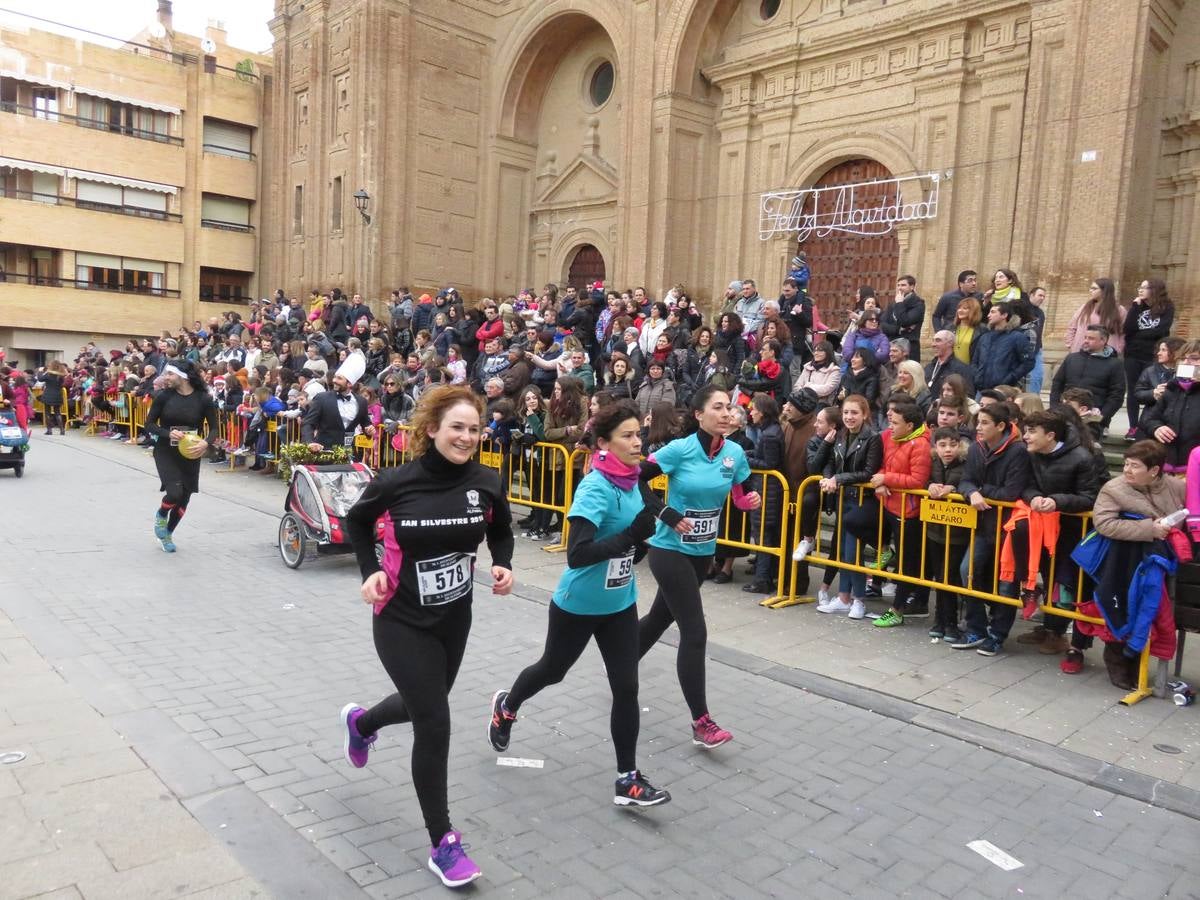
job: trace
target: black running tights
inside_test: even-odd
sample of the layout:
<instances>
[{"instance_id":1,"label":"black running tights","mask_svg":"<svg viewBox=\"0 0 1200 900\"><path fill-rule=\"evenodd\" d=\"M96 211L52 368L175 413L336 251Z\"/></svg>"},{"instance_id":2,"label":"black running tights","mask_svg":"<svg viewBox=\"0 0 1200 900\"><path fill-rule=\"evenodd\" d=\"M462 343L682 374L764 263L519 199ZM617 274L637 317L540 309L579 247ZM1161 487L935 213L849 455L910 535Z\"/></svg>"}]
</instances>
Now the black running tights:
<instances>
[{"instance_id":1,"label":"black running tights","mask_svg":"<svg viewBox=\"0 0 1200 900\"><path fill-rule=\"evenodd\" d=\"M522 703L548 686L561 682L594 636L605 666L612 695L610 726L619 773L625 773L636 769L636 746L639 729L638 682L638 620L636 603L617 613L602 615L581 615L568 612L551 602L545 647L539 660L522 671L514 683L505 702L505 708L514 715Z\"/></svg>"},{"instance_id":2,"label":"black running tights","mask_svg":"<svg viewBox=\"0 0 1200 900\"><path fill-rule=\"evenodd\" d=\"M168 531L173 533L185 514L192 494L179 482L172 482L164 496L159 509L159 514L167 516L168 520Z\"/></svg>"},{"instance_id":3,"label":"black running tights","mask_svg":"<svg viewBox=\"0 0 1200 900\"><path fill-rule=\"evenodd\" d=\"M448 760L451 725L448 697L463 658L471 623L471 607L461 601L454 604L455 608L430 628L418 628L382 615L374 616L373 629L376 652L398 691L367 711L358 721L359 734L367 736L389 725L411 722L413 727L411 762L412 779L432 845L436 846L451 828L447 795Z\"/></svg>"},{"instance_id":4,"label":"black running tights","mask_svg":"<svg viewBox=\"0 0 1200 900\"><path fill-rule=\"evenodd\" d=\"M659 587L650 610L639 622L639 659L652 648L673 621L677 624L680 632L677 656L677 669L680 686L694 721L708 713L705 682L705 655L707 635L700 589L712 560L712 556L693 556L675 551L651 547L648 556L649 565Z\"/></svg>"}]
</instances>

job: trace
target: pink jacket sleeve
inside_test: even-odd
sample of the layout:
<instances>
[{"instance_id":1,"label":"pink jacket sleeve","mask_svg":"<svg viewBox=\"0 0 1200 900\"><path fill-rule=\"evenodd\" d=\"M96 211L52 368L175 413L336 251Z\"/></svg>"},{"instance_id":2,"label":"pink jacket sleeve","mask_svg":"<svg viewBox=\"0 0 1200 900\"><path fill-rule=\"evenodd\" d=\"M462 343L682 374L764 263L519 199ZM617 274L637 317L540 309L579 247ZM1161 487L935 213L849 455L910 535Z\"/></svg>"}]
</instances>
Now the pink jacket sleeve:
<instances>
[{"instance_id":1,"label":"pink jacket sleeve","mask_svg":"<svg viewBox=\"0 0 1200 900\"><path fill-rule=\"evenodd\" d=\"M1200 445L1192 450L1189 456L1186 474L1186 505L1190 513L1187 523L1189 533L1193 541L1200 542Z\"/></svg>"}]
</instances>

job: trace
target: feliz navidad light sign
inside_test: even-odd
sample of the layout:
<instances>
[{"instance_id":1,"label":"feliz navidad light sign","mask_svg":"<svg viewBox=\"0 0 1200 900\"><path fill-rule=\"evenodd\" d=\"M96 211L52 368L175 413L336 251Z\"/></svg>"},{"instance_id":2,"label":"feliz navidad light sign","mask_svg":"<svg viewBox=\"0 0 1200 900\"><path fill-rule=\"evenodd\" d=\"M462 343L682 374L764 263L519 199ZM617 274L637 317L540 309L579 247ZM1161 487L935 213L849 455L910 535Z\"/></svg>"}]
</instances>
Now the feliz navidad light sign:
<instances>
[{"instance_id":1,"label":"feliz navidad light sign","mask_svg":"<svg viewBox=\"0 0 1200 900\"><path fill-rule=\"evenodd\" d=\"M936 218L941 177L938 172L921 175L876 180L851 184L789 191L762 193L760 200L760 240L767 240L775 236L794 235L801 244L811 236L823 237L836 232L868 236L885 235L901 223Z\"/></svg>"}]
</instances>

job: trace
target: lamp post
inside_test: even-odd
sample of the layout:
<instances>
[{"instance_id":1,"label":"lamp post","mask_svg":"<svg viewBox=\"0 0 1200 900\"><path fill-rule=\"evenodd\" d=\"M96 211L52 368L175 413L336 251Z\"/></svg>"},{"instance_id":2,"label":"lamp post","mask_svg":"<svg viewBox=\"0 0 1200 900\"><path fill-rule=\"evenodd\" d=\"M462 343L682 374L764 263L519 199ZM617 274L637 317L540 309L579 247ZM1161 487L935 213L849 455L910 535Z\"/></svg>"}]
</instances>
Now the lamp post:
<instances>
[{"instance_id":1,"label":"lamp post","mask_svg":"<svg viewBox=\"0 0 1200 900\"><path fill-rule=\"evenodd\" d=\"M371 218L367 211L368 205L371 198L364 189L361 188L353 194L354 203L356 208L360 213L364 222L369 225L371 222Z\"/></svg>"}]
</instances>

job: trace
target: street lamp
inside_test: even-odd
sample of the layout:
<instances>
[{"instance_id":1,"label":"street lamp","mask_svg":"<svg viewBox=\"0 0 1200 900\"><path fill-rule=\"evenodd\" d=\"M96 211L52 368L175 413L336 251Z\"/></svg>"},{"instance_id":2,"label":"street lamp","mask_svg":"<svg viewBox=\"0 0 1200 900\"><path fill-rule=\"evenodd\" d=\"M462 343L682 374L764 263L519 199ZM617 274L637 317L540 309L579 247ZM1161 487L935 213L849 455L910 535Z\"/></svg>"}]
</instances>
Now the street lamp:
<instances>
[{"instance_id":1,"label":"street lamp","mask_svg":"<svg viewBox=\"0 0 1200 900\"><path fill-rule=\"evenodd\" d=\"M370 197L364 189L361 188L353 194L354 203L356 208L360 213L365 223L370 224L371 218L367 211Z\"/></svg>"}]
</instances>

